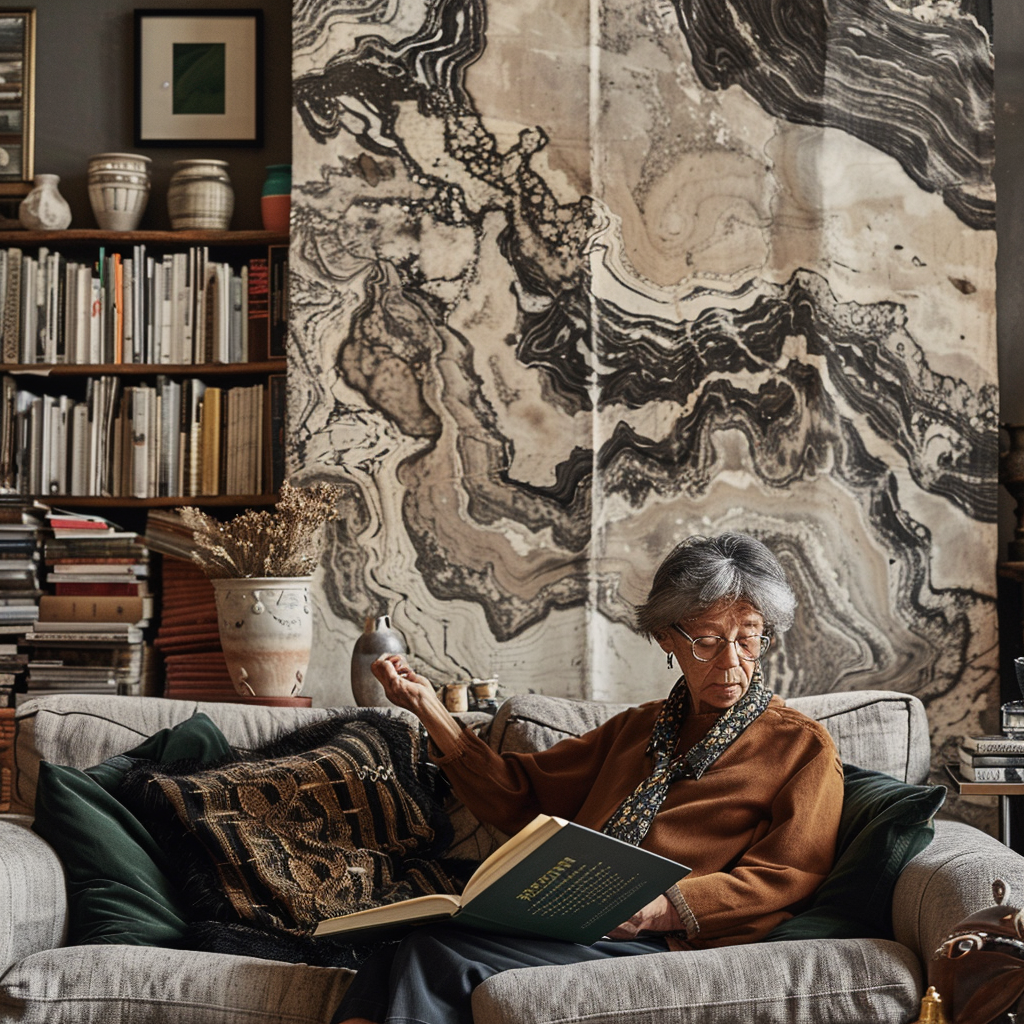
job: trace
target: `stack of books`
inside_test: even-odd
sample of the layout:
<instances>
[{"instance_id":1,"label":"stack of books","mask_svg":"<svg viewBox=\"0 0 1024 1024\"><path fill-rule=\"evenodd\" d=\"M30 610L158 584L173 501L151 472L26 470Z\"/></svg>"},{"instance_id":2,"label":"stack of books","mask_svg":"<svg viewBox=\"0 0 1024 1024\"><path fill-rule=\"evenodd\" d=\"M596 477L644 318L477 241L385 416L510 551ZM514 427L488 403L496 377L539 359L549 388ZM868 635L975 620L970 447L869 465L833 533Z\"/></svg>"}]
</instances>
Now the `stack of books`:
<instances>
[{"instance_id":1,"label":"stack of books","mask_svg":"<svg viewBox=\"0 0 1024 1024\"><path fill-rule=\"evenodd\" d=\"M163 656L165 686L163 696L173 699L234 702L239 700L228 671L221 646L213 586L197 565L191 561L165 553L162 562L161 614L154 645ZM152 516L146 533L153 527Z\"/></svg>"},{"instance_id":2,"label":"stack of books","mask_svg":"<svg viewBox=\"0 0 1024 1024\"><path fill-rule=\"evenodd\" d=\"M959 770L963 779L970 782L987 783L1024 782L1024 737L1017 738L1004 735L987 735L976 737L964 737L959 749Z\"/></svg>"},{"instance_id":3,"label":"stack of books","mask_svg":"<svg viewBox=\"0 0 1024 1024\"><path fill-rule=\"evenodd\" d=\"M41 590L40 571L40 551L43 544L46 507L17 495L0 495L0 634L10 642L20 639L36 619Z\"/></svg>"},{"instance_id":4,"label":"stack of books","mask_svg":"<svg viewBox=\"0 0 1024 1024\"><path fill-rule=\"evenodd\" d=\"M142 630L150 623L153 599L148 587L149 553L138 534L119 530L105 518L53 512L47 518L53 534L44 544L46 592L39 599L38 617L24 639L28 649L26 695L30 697L56 693L100 693L137 695L148 691L152 658Z\"/></svg>"},{"instance_id":5,"label":"stack of books","mask_svg":"<svg viewBox=\"0 0 1024 1024\"><path fill-rule=\"evenodd\" d=\"M27 655L22 651L16 638L0 637L0 685L0 707L10 707L17 701L15 696L19 689L24 675L27 659Z\"/></svg>"}]
</instances>

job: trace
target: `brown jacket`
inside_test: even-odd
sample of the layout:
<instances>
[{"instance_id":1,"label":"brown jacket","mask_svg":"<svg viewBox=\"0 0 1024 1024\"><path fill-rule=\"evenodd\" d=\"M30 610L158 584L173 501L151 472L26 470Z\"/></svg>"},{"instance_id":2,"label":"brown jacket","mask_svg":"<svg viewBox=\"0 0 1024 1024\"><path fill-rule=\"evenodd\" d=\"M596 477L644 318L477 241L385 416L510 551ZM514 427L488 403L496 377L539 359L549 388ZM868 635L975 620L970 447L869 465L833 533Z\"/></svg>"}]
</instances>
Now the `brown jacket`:
<instances>
[{"instance_id":1,"label":"brown jacket","mask_svg":"<svg viewBox=\"0 0 1024 1024\"><path fill-rule=\"evenodd\" d=\"M642 846L691 867L692 873L680 881L675 901L687 933L669 937L673 948L699 948L748 942L761 938L809 898L832 868L843 795L843 770L831 737L822 726L773 697L768 709L725 751L700 780L682 779L672 784ZM593 731L534 754L497 754L470 731L464 731L458 750L435 758L450 780L457 795L477 817L511 835L540 813L559 816L599 830L652 767L645 751L663 701L654 701L618 714ZM705 734L718 715L691 715L683 727L678 750L686 750Z\"/></svg>"}]
</instances>

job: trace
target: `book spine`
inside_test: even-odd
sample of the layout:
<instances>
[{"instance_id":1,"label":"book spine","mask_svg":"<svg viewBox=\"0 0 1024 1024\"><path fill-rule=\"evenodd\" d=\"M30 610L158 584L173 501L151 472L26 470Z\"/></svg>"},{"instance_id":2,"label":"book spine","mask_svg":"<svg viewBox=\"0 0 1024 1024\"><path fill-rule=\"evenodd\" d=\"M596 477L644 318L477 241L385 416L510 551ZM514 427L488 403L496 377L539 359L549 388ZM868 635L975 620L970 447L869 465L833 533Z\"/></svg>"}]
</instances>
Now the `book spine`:
<instances>
[{"instance_id":1,"label":"book spine","mask_svg":"<svg viewBox=\"0 0 1024 1024\"><path fill-rule=\"evenodd\" d=\"M249 358L253 360L265 360L269 353L269 272L267 258L258 257L250 260L248 266L248 316Z\"/></svg>"},{"instance_id":2,"label":"book spine","mask_svg":"<svg viewBox=\"0 0 1024 1024\"><path fill-rule=\"evenodd\" d=\"M39 599L38 619L45 622L92 622L135 623L146 617L146 605L143 596L87 596L44 594Z\"/></svg>"},{"instance_id":3,"label":"book spine","mask_svg":"<svg viewBox=\"0 0 1024 1024\"><path fill-rule=\"evenodd\" d=\"M994 737L990 738L977 738L966 741L960 749L965 753L971 755L994 755L998 754L1009 755L1019 755L1024 757L1024 739L1015 739L1008 737Z\"/></svg>"},{"instance_id":4,"label":"book spine","mask_svg":"<svg viewBox=\"0 0 1024 1024\"><path fill-rule=\"evenodd\" d=\"M23 261L23 255L20 249L8 248L7 275L3 313L3 362L10 364L18 363L20 356L20 338L21 280Z\"/></svg>"},{"instance_id":5,"label":"book spine","mask_svg":"<svg viewBox=\"0 0 1024 1024\"><path fill-rule=\"evenodd\" d=\"M977 767L961 764L961 773L966 780L976 782L986 782L997 783L1001 782L1024 783L1024 768L995 768Z\"/></svg>"},{"instance_id":6,"label":"book spine","mask_svg":"<svg viewBox=\"0 0 1024 1024\"><path fill-rule=\"evenodd\" d=\"M268 247L269 285L269 327L268 354L272 357L282 357L286 355L288 323L288 294L289 284L288 245L274 245Z\"/></svg>"},{"instance_id":7,"label":"book spine","mask_svg":"<svg viewBox=\"0 0 1024 1024\"><path fill-rule=\"evenodd\" d=\"M287 380L284 374L271 375L268 381L268 403L269 407L267 419L269 430L266 446L269 458L266 477L269 481L271 493L278 493L285 478L285 452L287 421Z\"/></svg>"}]
</instances>

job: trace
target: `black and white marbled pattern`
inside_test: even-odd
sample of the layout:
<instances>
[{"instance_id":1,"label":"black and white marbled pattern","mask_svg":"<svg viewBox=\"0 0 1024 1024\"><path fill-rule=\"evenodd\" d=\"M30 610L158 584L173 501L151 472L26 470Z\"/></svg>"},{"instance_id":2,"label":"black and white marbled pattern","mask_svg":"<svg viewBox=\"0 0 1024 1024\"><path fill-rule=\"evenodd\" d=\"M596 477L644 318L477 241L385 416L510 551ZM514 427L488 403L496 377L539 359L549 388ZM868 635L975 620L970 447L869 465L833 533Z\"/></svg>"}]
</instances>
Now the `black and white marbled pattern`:
<instances>
[{"instance_id":1,"label":"black and white marbled pattern","mask_svg":"<svg viewBox=\"0 0 1024 1024\"><path fill-rule=\"evenodd\" d=\"M308 689L326 702L345 699L344 665L364 615L388 610L436 681L499 673L506 689L638 701L664 692L662 660L630 631L631 611L668 546L689 533L741 528L764 538L782 558L801 598L797 625L772 654L768 682L783 693L874 687L911 690L927 701L939 748L994 722L996 397L991 199L986 35L974 19L946 4L890 5L877 18L873 3L604 3L593 26L569 0L297 5L289 465L298 478L342 481L348 510L325 556L317 647ZM917 82L927 70L936 111L959 110L938 126L922 114ZM856 124L830 110L863 89ZM821 75L816 119L805 115L813 75ZM959 59L955 75L935 74L946 50ZM795 40L827 50L785 59ZM729 38L723 11L748 20Z\"/></svg>"},{"instance_id":2,"label":"black and white marbled pattern","mask_svg":"<svg viewBox=\"0 0 1024 1024\"><path fill-rule=\"evenodd\" d=\"M995 229L995 200L991 177L994 159L993 64L989 36L972 14L940 13L936 4L899 8L883 0L674 0L679 22L687 38L695 69L705 87L721 90L738 84L771 114L797 123L837 127L896 157L909 176L922 188L940 193L952 210L972 227Z\"/></svg>"}]
</instances>

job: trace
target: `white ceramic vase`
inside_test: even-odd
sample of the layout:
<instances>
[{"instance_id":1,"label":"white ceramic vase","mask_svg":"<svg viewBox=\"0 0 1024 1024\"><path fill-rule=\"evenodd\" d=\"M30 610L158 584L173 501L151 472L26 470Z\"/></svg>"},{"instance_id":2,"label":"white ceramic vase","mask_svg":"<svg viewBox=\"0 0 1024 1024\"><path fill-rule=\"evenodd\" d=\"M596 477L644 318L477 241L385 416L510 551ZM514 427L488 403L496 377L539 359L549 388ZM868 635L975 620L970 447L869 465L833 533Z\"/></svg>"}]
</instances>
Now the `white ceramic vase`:
<instances>
[{"instance_id":1,"label":"white ceramic vase","mask_svg":"<svg viewBox=\"0 0 1024 1024\"><path fill-rule=\"evenodd\" d=\"M39 174L34 177L34 187L19 205L19 222L25 230L49 231L66 229L71 224L72 215L70 207L58 190L59 176L52 174Z\"/></svg>"},{"instance_id":2,"label":"white ceramic vase","mask_svg":"<svg viewBox=\"0 0 1024 1024\"><path fill-rule=\"evenodd\" d=\"M90 157L88 164L88 191L92 209L100 228L110 231L131 231L138 227L146 207L150 191L149 157L126 153L105 153Z\"/></svg>"},{"instance_id":3,"label":"white ceramic vase","mask_svg":"<svg viewBox=\"0 0 1024 1024\"><path fill-rule=\"evenodd\" d=\"M213 579L221 644L235 691L243 697L294 697L299 694L309 662L312 638L312 619L310 601L311 576Z\"/></svg>"},{"instance_id":4,"label":"white ceramic vase","mask_svg":"<svg viewBox=\"0 0 1024 1024\"><path fill-rule=\"evenodd\" d=\"M173 230L228 230L234 206L234 192L227 170L227 161L210 159L190 159L174 161L175 170L171 177L167 195L168 210Z\"/></svg>"}]
</instances>

